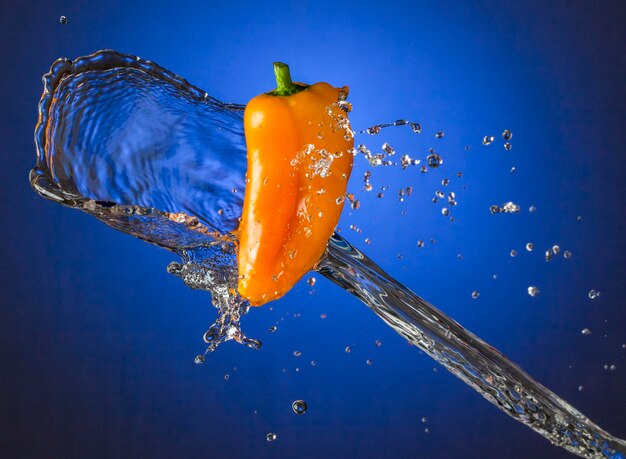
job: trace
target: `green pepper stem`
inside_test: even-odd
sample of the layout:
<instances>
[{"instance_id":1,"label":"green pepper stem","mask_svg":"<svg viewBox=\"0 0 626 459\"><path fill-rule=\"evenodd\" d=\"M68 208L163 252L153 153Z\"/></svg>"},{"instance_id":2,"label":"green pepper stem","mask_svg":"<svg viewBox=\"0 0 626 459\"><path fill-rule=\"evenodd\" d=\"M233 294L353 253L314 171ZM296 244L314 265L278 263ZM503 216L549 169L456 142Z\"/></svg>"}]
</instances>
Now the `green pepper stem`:
<instances>
[{"instance_id":1,"label":"green pepper stem","mask_svg":"<svg viewBox=\"0 0 626 459\"><path fill-rule=\"evenodd\" d=\"M273 63L276 82L276 89L270 94L281 96L291 95L306 89L305 85L294 84L291 78L290 70L287 64L280 62L275 62Z\"/></svg>"}]
</instances>

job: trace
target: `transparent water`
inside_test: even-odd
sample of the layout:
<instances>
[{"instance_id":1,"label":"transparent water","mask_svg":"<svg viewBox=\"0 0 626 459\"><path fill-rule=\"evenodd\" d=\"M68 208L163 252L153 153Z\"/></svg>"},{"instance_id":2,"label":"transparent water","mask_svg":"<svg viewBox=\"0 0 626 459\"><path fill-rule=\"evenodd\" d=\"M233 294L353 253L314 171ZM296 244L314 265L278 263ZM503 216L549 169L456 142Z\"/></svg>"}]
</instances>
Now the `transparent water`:
<instances>
[{"instance_id":1,"label":"transparent water","mask_svg":"<svg viewBox=\"0 0 626 459\"><path fill-rule=\"evenodd\" d=\"M230 338L256 349L261 343L242 334L239 322L250 306L236 294L235 238L230 232L235 230L243 199L245 156L241 106L223 104L156 64L110 51L104 51L72 61L59 59L44 78L44 92L40 104L40 118L36 129L37 163L30 176L32 186L41 196L93 215L111 227L173 251L183 260L170 263L167 271L181 278L189 287L210 291L219 318L204 336L209 352ZM556 444L584 458L624 458L626 453L626 443L602 430L574 408L534 380L503 355L386 274L379 267L340 236L334 234L316 270L360 299L392 328L505 412ZM400 121L368 128L370 135L390 126L409 125L415 133L421 130L419 123ZM372 165L384 164L389 151L378 157L361 145L358 149ZM514 203L505 203L498 211L515 212ZM439 167L442 159L434 157L428 161L430 167ZM420 164L417 160L402 158L403 166ZM348 195L354 209L359 201ZM277 435L270 433L267 441L273 441ZM199 355L195 361L201 363L205 357Z\"/></svg>"}]
</instances>

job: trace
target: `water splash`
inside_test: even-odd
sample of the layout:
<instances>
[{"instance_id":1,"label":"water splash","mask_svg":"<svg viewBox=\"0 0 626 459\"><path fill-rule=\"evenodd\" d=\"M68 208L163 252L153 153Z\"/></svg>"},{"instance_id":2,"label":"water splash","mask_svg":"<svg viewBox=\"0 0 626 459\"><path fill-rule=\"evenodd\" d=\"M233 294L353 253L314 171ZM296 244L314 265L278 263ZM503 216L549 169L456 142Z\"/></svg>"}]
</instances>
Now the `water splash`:
<instances>
[{"instance_id":1,"label":"water splash","mask_svg":"<svg viewBox=\"0 0 626 459\"><path fill-rule=\"evenodd\" d=\"M243 193L233 193L234 189L243 190L246 156L241 106L221 103L179 77L153 63L111 51L102 51L73 61L60 58L43 78L44 92L39 105L39 119L35 132L37 163L29 175L32 186L43 197L93 215L111 227L172 251L181 257L183 263L171 262L167 271L181 278L188 286L211 292L213 305L218 309L217 319L204 335L208 353L221 343L231 339L253 348L260 348L261 342L244 336L239 321L249 310L249 304L236 293L237 277L235 240L229 232L236 229L243 202ZM195 361L202 364L204 357L199 355Z\"/></svg>"},{"instance_id":2,"label":"water splash","mask_svg":"<svg viewBox=\"0 0 626 459\"><path fill-rule=\"evenodd\" d=\"M31 186L42 196L61 204L87 212L114 228L180 254L181 262L170 263L167 270L190 286L211 292L214 304L219 310L217 322L204 334L208 352L230 338L257 349L261 342L244 336L238 323L250 306L236 294L235 240L228 234L237 227L242 204L246 158L241 106L224 104L152 62L110 51L103 51L72 61L60 59L44 77L44 92L39 107L39 119L35 133L37 163L30 175ZM397 332L417 346L499 408L558 445L584 458L625 458L626 442L609 435L494 349L385 274L372 261L336 234L317 268L319 272L359 298ZM376 125L366 131L373 136L385 127L409 125L414 132L422 131L418 124L400 120L395 123ZM371 154L369 159L385 165L391 152L384 149L384 159ZM514 213L520 210L509 202L497 210ZM353 209L357 209L359 201L348 194ZM266 440L273 441L278 437L270 431ZM204 362L204 355L199 355L195 361Z\"/></svg>"}]
</instances>

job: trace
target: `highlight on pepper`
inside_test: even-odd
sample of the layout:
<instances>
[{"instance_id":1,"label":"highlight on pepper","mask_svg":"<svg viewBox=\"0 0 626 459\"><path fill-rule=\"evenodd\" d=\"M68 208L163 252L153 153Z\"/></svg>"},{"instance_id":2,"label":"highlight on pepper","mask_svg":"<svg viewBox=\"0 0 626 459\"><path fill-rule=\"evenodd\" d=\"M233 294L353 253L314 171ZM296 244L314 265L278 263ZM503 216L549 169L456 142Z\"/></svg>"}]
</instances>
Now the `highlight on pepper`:
<instances>
[{"instance_id":1,"label":"highlight on pepper","mask_svg":"<svg viewBox=\"0 0 626 459\"><path fill-rule=\"evenodd\" d=\"M324 252L326 245L338 222L343 206L347 183L352 169L354 143L344 107L347 88L336 88L324 82L309 85L292 82L289 67L277 61L274 65L277 88L254 98L247 104L244 114L244 128L247 150L247 181L241 220L238 230L239 245L238 250L239 293L253 305L258 306L279 298L289 291L301 277L313 268Z\"/></svg>"}]
</instances>

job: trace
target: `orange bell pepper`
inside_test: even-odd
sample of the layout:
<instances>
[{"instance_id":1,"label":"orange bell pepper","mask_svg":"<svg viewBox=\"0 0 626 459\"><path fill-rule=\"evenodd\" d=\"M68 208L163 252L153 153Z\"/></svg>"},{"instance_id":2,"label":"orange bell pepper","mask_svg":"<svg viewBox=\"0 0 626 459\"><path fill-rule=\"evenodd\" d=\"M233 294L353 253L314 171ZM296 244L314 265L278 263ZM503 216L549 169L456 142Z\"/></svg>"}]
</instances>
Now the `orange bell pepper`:
<instances>
[{"instance_id":1,"label":"orange bell pepper","mask_svg":"<svg viewBox=\"0 0 626 459\"><path fill-rule=\"evenodd\" d=\"M253 305L258 306L279 298L289 291L302 276L312 269L321 256L339 220L353 161L353 136L348 124L345 103L339 99L347 93L326 83L317 83L310 86L292 82L288 65L274 62L277 90L254 97L247 105L244 114L244 127L248 156L247 182L241 221L238 230L239 245L238 249L239 293Z\"/></svg>"}]
</instances>

